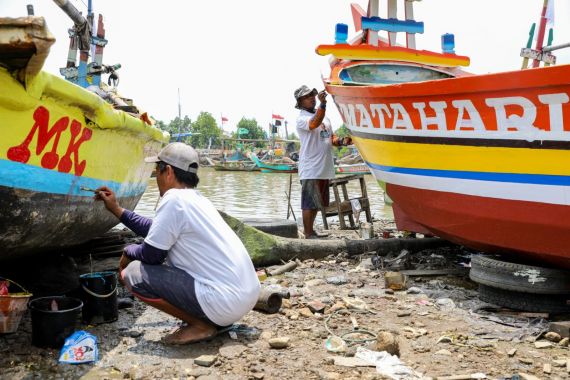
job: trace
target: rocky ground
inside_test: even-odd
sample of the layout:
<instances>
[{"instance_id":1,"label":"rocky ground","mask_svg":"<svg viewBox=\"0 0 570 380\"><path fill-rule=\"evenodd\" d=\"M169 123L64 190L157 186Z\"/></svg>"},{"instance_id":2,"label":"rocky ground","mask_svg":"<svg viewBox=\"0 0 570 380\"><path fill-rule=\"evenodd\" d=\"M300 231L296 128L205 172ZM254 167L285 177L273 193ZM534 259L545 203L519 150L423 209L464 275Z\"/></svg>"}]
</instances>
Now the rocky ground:
<instances>
[{"instance_id":1,"label":"rocky ground","mask_svg":"<svg viewBox=\"0 0 570 380\"><path fill-rule=\"evenodd\" d=\"M65 379L69 378L100 379L353 379L381 379L389 366L371 364L355 357L362 355L362 348L381 351L385 348L397 354L409 374L400 378L470 379L474 378L569 378L570 354L567 340L553 334L544 334L548 329L548 322L539 316L486 308L478 299L475 284L470 282L462 265L469 262L470 252L456 247L381 258L372 253L350 258L342 254L322 260L305 261L292 271L263 280L263 285L286 288L292 297L284 300L280 313L268 315L254 310L245 316L235 330L206 343L175 347L161 343L161 338L179 325L177 320L136 300L131 308L120 309L117 322L81 328L97 336L100 358L97 363L77 365L57 364L58 350L34 348L31 344L31 317L26 313L17 333L0 336L0 379ZM390 268L437 268L458 269L453 276L410 276L404 290L394 291L385 287L385 273ZM343 336L347 347L339 352L333 352L335 340L327 340L332 336ZM328 239L347 237L333 231Z\"/></svg>"}]
</instances>

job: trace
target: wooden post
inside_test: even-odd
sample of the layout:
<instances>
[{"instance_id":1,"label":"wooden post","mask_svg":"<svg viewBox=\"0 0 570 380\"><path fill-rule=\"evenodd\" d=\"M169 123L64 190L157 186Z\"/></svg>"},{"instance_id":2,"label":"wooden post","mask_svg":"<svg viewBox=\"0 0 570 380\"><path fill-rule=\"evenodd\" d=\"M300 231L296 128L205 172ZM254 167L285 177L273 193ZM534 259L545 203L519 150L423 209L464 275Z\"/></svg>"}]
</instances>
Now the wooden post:
<instances>
[{"instance_id":1,"label":"wooden post","mask_svg":"<svg viewBox=\"0 0 570 380\"><path fill-rule=\"evenodd\" d=\"M399 0L388 0L388 18L397 19L397 1ZM388 32L389 38L389 42L390 46L395 46L396 44L397 33L393 32Z\"/></svg>"},{"instance_id":2,"label":"wooden post","mask_svg":"<svg viewBox=\"0 0 570 380\"><path fill-rule=\"evenodd\" d=\"M414 0L405 0L405 19L408 20L414 20L413 6ZM414 49L416 49L416 45L415 34L413 33L406 33L406 44L407 48Z\"/></svg>"},{"instance_id":3,"label":"wooden post","mask_svg":"<svg viewBox=\"0 0 570 380\"><path fill-rule=\"evenodd\" d=\"M369 2L368 13L368 17L377 17L379 14L379 0L370 0ZM367 40L368 44L374 46L378 46L378 32L372 30L368 30L367 33L368 37Z\"/></svg>"}]
</instances>

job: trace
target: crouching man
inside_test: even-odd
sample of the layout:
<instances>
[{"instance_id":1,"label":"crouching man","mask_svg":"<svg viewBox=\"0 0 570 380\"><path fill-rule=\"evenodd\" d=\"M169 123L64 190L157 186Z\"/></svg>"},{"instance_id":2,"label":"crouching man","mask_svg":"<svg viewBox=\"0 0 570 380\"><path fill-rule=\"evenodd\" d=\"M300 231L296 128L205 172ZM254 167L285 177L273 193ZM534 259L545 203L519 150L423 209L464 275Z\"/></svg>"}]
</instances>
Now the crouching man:
<instances>
[{"instance_id":1,"label":"crouching man","mask_svg":"<svg viewBox=\"0 0 570 380\"><path fill-rule=\"evenodd\" d=\"M104 202L106 208L135 233L146 238L143 243L126 246L119 265L121 279L134 295L148 304L183 321L187 324L164 338L164 342L170 344L187 344L211 339L226 327L239 320L255 306L261 288L252 262L246 249L239 238L225 222L211 202L195 189L199 181L197 174L199 158L197 152L191 147L183 143L170 143L158 155L144 160L157 165L157 184L162 198L154 219L145 218L120 206L112 190L106 187L97 188L95 199Z\"/></svg>"}]
</instances>

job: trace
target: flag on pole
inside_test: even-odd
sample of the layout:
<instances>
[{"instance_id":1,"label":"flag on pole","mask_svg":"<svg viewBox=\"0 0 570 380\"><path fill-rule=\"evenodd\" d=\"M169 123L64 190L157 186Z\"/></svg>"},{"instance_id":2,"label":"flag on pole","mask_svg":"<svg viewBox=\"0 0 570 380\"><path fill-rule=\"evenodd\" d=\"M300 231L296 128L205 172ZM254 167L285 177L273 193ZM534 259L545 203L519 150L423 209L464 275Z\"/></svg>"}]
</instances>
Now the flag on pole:
<instances>
[{"instance_id":1,"label":"flag on pole","mask_svg":"<svg viewBox=\"0 0 570 380\"><path fill-rule=\"evenodd\" d=\"M224 123L228 122L228 118L227 118L223 116L221 117L222 123L222 124L226 124Z\"/></svg>"},{"instance_id":2,"label":"flag on pole","mask_svg":"<svg viewBox=\"0 0 570 380\"><path fill-rule=\"evenodd\" d=\"M285 118L277 114L272 114L272 121L273 125L277 126L281 126L284 119Z\"/></svg>"}]
</instances>

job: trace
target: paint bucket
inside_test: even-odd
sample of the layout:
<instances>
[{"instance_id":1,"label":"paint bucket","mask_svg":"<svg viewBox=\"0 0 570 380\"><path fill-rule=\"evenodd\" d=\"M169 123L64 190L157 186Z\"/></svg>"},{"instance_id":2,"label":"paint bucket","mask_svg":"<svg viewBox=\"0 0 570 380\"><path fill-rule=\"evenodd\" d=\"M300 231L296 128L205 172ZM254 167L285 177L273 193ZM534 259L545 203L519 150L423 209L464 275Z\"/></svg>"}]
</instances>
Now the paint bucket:
<instances>
[{"instance_id":1,"label":"paint bucket","mask_svg":"<svg viewBox=\"0 0 570 380\"><path fill-rule=\"evenodd\" d=\"M87 324L96 324L112 322L118 320L117 283L117 276L116 272L97 272L80 275L81 290L81 298L84 304L83 311L83 322Z\"/></svg>"},{"instance_id":2,"label":"paint bucket","mask_svg":"<svg viewBox=\"0 0 570 380\"><path fill-rule=\"evenodd\" d=\"M78 299L69 297L55 296L35 298L29 302L29 308L31 312L32 326L32 345L39 347L47 347L59 349L63 346L65 339L71 335L76 329L78 323L78 319L83 303Z\"/></svg>"},{"instance_id":3,"label":"paint bucket","mask_svg":"<svg viewBox=\"0 0 570 380\"><path fill-rule=\"evenodd\" d=\"M0 295L0 334L12 333L16 331L18 327L22 317L26 310L28 301L32 294L27 291L21 286L13 281L8 279L0 278L0 281L4 281L9 294Z\"/></svg>"}]
</instances>

